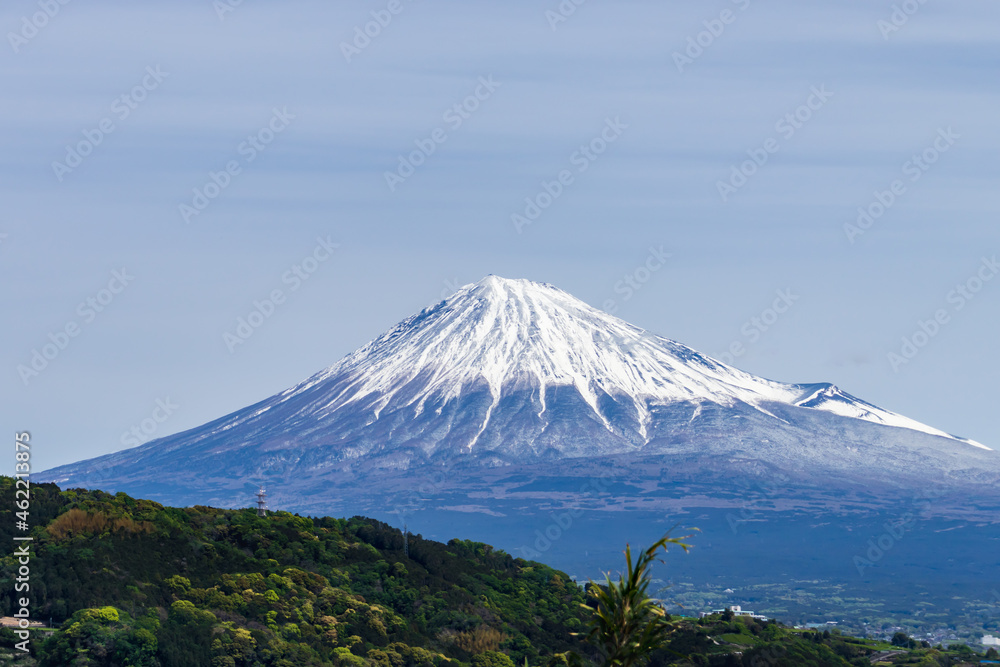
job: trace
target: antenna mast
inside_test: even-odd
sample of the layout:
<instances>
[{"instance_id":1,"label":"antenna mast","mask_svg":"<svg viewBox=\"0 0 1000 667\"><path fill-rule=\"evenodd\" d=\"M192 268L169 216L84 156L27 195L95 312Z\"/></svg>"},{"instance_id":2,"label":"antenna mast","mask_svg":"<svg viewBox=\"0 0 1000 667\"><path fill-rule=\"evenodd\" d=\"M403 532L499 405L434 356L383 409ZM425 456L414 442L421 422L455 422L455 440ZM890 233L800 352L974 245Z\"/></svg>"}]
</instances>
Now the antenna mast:
<instances>
[{"instance_id":1,"label":"antenna mast","mask_svg":"<svg viewBox=\"0 0 1000 667\"><path fill-rule=\"evenodd\" d=\"M409 558L408 545L408 534L407 525L404 523L403 537L404 541L404 557Z\"/></svg>"},{"instance_id":2,"label":"antenna mast","mask_svg":"<svg viewBox=\"0 0 1000 667\"><path fill-rule=\"evenodd\" d=\"M257 515L260 517L267 517L266 490L262 485L256 494L257 498Z\"/></svg>"}]
</instances>

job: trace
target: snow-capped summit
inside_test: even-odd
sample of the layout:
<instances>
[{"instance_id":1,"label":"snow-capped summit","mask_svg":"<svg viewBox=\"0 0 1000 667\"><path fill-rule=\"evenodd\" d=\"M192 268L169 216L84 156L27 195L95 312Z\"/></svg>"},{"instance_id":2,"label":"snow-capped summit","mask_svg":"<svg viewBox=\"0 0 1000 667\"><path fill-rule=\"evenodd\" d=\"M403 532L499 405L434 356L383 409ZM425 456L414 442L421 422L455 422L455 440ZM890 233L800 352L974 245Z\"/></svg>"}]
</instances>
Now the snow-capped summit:
<instances>
[{"instance_id":1,"label":"snow-capped summit","mask_svg":"<svg viewBox=\"0 0 1000 667\"><path fill-rule=\"evenodd\" d=\"M321 408L328 414L355 404L378 418L386 408L412 407L414 417L419 417L427 405L456 400L472 388L488 390L491 400L480 428L466 445L470 449L489 424L491 415L506 393L530 388L538 419L544 421L549 391L559 387L572 388L610 432L614 429L600 402L613 397L617 408L630 412L643 439L647 441L653 406L684 402L706 402L729 408L743 402L769 414L764 406L775 401L952 438L946 433L856 399L829 384L789 385L762 379L709 358L677 342L661 338L596 309L549 284L490 275L478 282L462 287L453 296L408 319L332 367L282 394L286 400L309 388L347 373L357 378ZM986 447L964 439L971 446Z\"/></svg>"},{"instance_id":2,"label":"snow-capped summit","mask_svg":"<svg viewBox=\"0 0 1000 667\"><path fill-rule=\"evenodd\" d=\"M592 307L551 285L490 275L409 318L320 373L271 398L200 427L129 450L49 471L44 479L79 485L187 476L194 487L200 478L231 479L250 476L296 475L314 480L335 472L407 468L459 458L468 463L493 467L612 456L649 457L664 462L696 459L748 469L754 465L801 475L891 480L932 476L978 482L1000 479L1000 455L987 448L866 403L829 384L786 384L757 377L705 356L677 342L653 335Z\"/></svg>"}]
</instances>

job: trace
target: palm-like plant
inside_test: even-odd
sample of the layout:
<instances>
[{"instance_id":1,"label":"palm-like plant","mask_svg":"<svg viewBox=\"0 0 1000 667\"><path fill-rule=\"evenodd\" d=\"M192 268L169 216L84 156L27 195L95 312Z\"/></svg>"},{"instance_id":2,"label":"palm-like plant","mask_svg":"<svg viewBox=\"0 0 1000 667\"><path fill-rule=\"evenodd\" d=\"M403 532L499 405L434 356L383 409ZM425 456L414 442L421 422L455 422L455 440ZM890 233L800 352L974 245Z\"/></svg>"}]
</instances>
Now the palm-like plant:
<instances>
[{"instance_id":1,"label":"palm-like plant","mask_svg":"<svg viewBox=\"0 0 1000 667\"><path fill-rule=\"evenodd\" d=\"M671 538L669 533L640 554L633 564L630 546L625 548L627 571L614 583L608 574L604 586L591 585L595 605L583 605L594 612L585 639L597 647L603 655L605 667L633 667L645 663L652 652L666 645L673 630L665 611L648 593L651 577L650 568L658 559L657 554L662 549L665 553L671 543L687 551L691 546L683 542L683 538ZM560 664L569 667L580 664L579 656L566 652L553 657L551 664Z\"/></svg>"}]
</instances>

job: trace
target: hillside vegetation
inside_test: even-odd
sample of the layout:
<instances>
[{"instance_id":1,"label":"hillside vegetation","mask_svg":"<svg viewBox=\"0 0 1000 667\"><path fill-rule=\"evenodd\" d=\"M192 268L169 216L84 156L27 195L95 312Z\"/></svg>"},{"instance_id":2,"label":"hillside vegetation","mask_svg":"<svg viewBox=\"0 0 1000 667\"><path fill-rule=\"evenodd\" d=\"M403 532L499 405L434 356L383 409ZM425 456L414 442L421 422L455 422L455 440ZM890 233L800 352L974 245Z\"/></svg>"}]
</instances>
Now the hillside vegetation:
<instances>
[{"instance_id":1,"label":"hillside vegetation","mask_svg":"<svg viewBox=\"0 0 1000 667\"><path fill-rule=\"evenodd\" d=\"M254 510L222 510L205 507L180 509L99 491L65 490L49 484L32 487L31 519L35 541L31 578L34 617L64 624L64 630L40 651L43 664L68 665L76 651L96 658L107 648L119 655L104 664L165 665L326 665L330 664L439 665L502 651L518 662L537 664L547 655L579 646L570 633L582 628L584 593L563 574L543 565L514 558L485 544L459 540L443 544L411 535L406 558L401 531L371 519L311 519L279 511L261 519ZM0 611L7 616L14 610L16 560L7 555L0 569ZM0 479L0 504L13 508L13 479ZM0 528L0 538L11 544L13 518L8 510Z\"/></svg>"},{"instance_id":2,"label":"hillside vegetation","mask_svg":"<svg viewBox=\"0 0 1000 667\"><path fill-rule=\"evenodd\" d=\"M410 535L407 556L400 531L372 519L307 518L279 511L259 518L254 510L221 510L207 507L173 508L125 495L77 489L63 491L49 484L33 487L30 516L33 551L30 580L33 617L56 624L55 632L34 631L30 656L11 650L17 640L11 630L0 630L0 664L138 667L508 667L560 665L677 666L710 665L827 666L885 664L944 665L973 664L979 660L966 647L932 648L902 637L896 647L829 633L804 632L725 614L698 620L672 618L648 602L646 569L605 587L581 589L563 573L476 542L457 540L444 544ZM0 613L10 615L16 608L17 560L9 553L0 560ZM0 477L0 508L14 508L14 480ZM0 518L0 538L12 545L13 509L4 509Z\"/></svg>"}]
</instances>

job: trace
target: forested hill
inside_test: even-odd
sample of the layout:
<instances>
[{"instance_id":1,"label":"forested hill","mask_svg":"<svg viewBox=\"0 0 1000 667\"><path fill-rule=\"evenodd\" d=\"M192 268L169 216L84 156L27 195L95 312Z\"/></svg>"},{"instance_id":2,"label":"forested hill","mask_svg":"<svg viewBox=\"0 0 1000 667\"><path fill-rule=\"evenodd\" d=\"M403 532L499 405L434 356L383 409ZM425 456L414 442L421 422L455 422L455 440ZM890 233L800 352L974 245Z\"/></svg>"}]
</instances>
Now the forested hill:
<instances>
[{"instance_id":1,"label":"forested hill","mask_svg":"<svg viewBox=\"0 0 1000 667\"><path fill-rule=\"evenodd\" d=\"M55 633L33 630L31 657L11 650L18 639L10 629L0 629L0 663L54 667L517 667L588 667L604 664L620 641L623 626L638 635L660 615L643 616L634 627L627 611L644 593L603 618L622 618L598 633L593 644L584 644L572 633L590 629L601 588L589 588L589 597L565 575L542 564L514 558L485 544L452 539L447 545L411 535L406 556L401 531L371 519L306 518L280 511L261 519L254 510L221 510L207 507L173 508L119 494L42 485L33 488L29 516L34 556L30 560L31 616L60 625ZM968 646L934 647L897 633L892 644L792 628L726 613L698 619L661 617L670 628L662 642L643 651L637 666L794 667L862 667L873 664L972 665L980 660ZM0 614L12 615L19 564L9 549L0 562ZM15 498L14 479L0 477L0 540L13 545Z\"/></svg>"},{"instance_id":2,"label":"forested hill","mask_svg":"<svg viewBox=\"0 0 1000 667\"><path fill-rule=\"evenodd\" d=\"M454 540L445 545L411 534L407 558L400 530L370 519L312 519L279 511L261 519L254 510L222 510L206 507L168 508L151 501L81 489L61 491L54 485L33 486L30 519L35 540L30 579L34 618L79 624L75 632L62 632L46 645L35 639L42 664L69 665L79 654L94 659L110 651L109 661L84 664L216 666L245 665L442 665L454 660L510 667L509 661L544 664L546 655L570 649L584 650L570 633L582 629L584 593L562 573L475 542ZM12 545L14 480L0 477L0 540ZM14 609L15 559L7 554L1 562L0 611L8 617Z\"/></svg>"}]
</instances>

